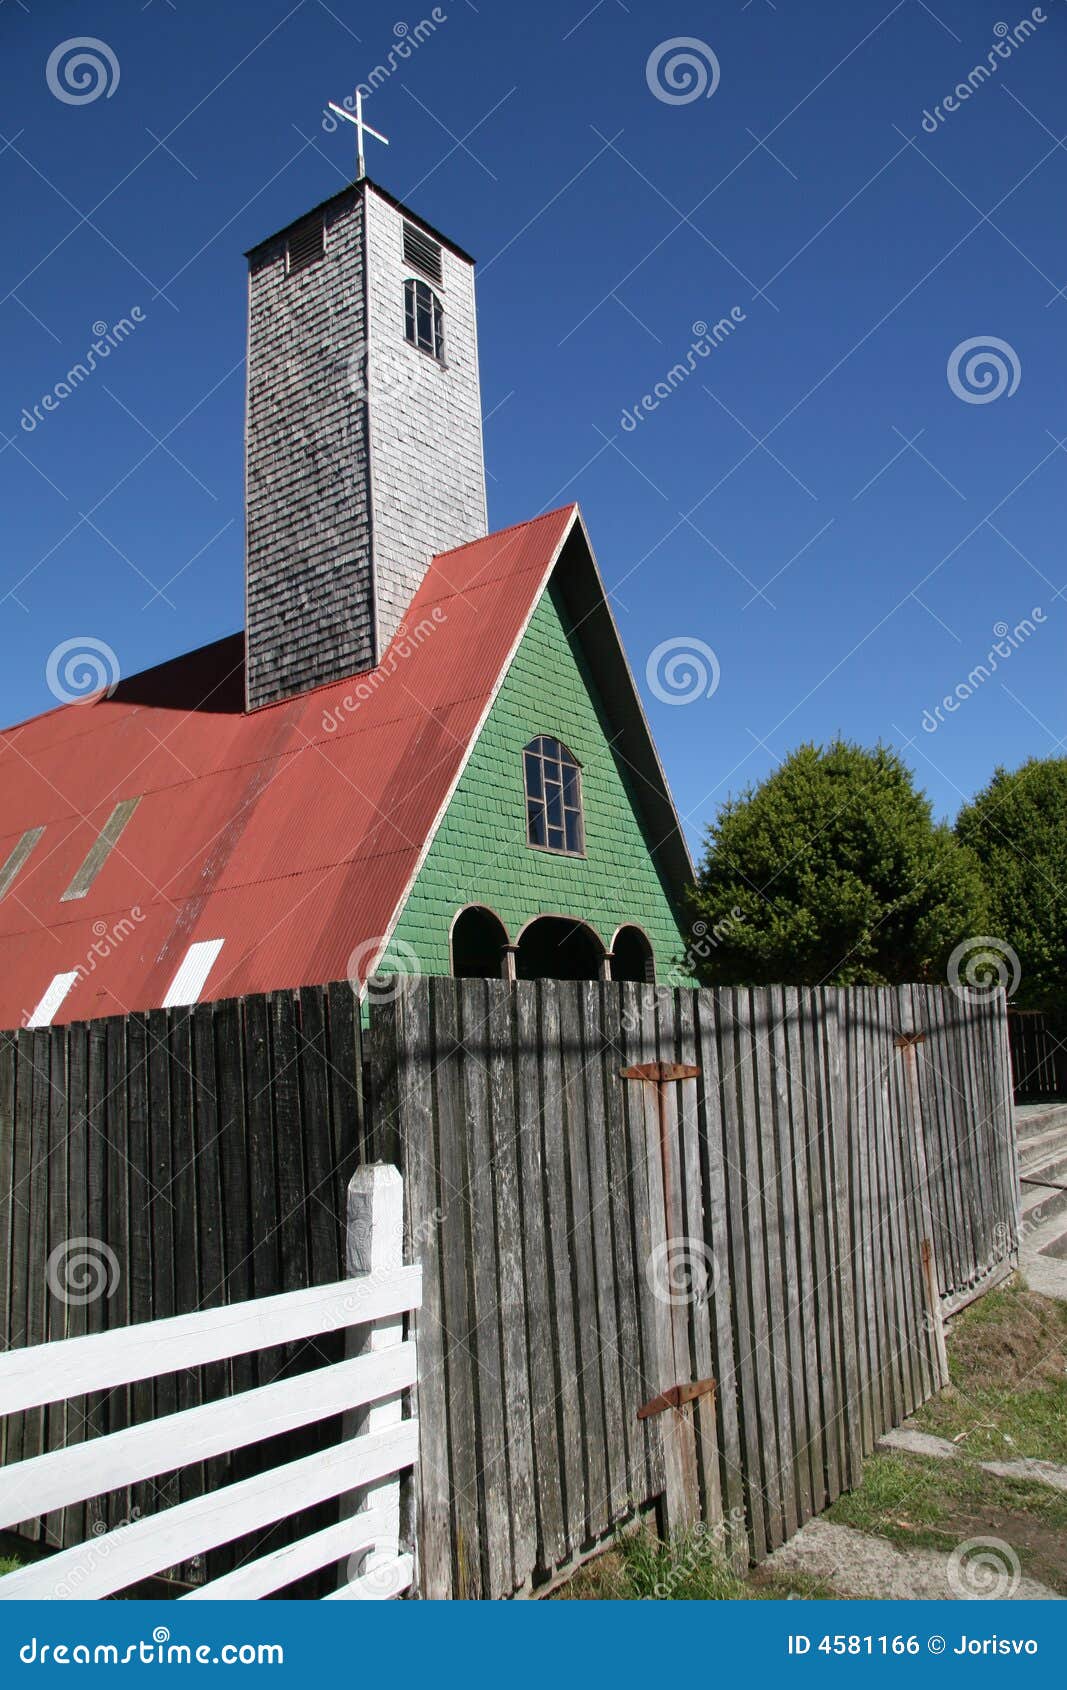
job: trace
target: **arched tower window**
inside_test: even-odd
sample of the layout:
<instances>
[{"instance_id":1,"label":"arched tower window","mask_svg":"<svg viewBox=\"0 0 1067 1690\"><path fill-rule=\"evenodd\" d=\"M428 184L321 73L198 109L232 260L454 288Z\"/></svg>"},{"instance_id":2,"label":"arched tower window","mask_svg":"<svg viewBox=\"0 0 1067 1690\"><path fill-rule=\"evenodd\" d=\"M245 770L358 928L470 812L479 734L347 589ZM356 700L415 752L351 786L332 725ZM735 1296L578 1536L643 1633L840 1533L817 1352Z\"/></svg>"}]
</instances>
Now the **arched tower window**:
<instances>
[{"instance_id":1,"label":"arched tower window","mask_svg":"<svg viewBox=\"0 0 1067 1690\"><path fill-rule=\"evenodd\" d=\"M574 855L584 855L585 850L580 767L576 759L558 739L540 735L526 746L523 752L528 844L542 849Z\"/></svg>"},{"instance_id":2,"label":"arched tower window","mask_svg":"<svg viewBox=\"0 0 1067 1690\"><path fill-rule=\"evenodd\" d=\"M406 339L416 347L430 353L439 361L444 361L443 309L440 299L426 282L410 277L404 285Z\"/></svg>"}]
</instances>

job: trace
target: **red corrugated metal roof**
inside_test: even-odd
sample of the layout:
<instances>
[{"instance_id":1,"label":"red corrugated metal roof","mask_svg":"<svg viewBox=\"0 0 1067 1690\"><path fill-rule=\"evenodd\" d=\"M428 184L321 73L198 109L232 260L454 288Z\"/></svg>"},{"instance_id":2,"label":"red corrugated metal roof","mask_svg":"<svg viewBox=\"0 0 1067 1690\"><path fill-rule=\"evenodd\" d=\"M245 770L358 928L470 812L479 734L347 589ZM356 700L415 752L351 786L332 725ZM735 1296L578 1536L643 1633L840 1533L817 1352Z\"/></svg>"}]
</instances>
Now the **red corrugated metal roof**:
<instances>
[{"instance_id":1,"label":"red corrugated metal roof","mask_svg":"<svg viewBox=\"0 0 1067 1690\"><path fill-rule=\"evenodd\" d=\"M404 625L378 669L247 715L243 710L243 635L233 636L121 683L111 697L60 708L0 734L0 866L26 829L44 826L45 833L0 905L0 1027L15 1027L32 1013L56 973L82 970L55 1019L66 1022L159 1006L191 942L225 940L202 994L210 999L345 978L353 951L363 950L363 977L375 961L367 942L387 933L461 770L475 734L576 514L573 505L434 558ZM62 903L62 895L118 800L139 795L143 799L84 900Z\"/></svg>"}]
</instances>

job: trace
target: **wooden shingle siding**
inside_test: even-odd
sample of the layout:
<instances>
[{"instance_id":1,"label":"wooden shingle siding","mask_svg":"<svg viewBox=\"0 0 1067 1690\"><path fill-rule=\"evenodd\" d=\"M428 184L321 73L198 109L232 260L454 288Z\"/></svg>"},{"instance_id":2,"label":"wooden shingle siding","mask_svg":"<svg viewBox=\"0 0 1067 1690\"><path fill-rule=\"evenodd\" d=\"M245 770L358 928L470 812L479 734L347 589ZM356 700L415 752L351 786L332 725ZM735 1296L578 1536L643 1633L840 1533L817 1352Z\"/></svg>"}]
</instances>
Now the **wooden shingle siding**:
<instances>
[{"instance_id":1,"label":"wooden shingle siding","mask_svg":"<svg viewBox=\"0 0 1067 1690\"><path fill-rule=\"evenodd\" d=\"M329 203L322 257L294 268L285 231L253 253L249 281L249 364L246 432L248 699L252 709L374 667L391 642L433 556L482 536L487 530L473 264L446 248L442 253L447 358L443 365L405 342L402 284L410 272L403 253L404 215L365 182Z\"/></svg>"}]
</instances>

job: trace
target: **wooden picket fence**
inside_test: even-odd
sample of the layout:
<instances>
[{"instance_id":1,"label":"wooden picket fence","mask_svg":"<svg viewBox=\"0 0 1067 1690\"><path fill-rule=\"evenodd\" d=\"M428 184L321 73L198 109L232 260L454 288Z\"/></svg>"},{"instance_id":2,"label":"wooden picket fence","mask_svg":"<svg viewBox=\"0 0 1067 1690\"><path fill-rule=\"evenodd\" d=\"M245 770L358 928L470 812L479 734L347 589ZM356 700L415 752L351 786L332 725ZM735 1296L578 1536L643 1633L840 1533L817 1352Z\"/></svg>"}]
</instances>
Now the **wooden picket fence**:
<instances>
[{"instance_id":1,"label":"wooden picket fence","mask_svg":"<svg viewBox=\"0 0 1067 1690\"><path fill-rule=\"evenodd\" d=\"M270 1476L346 1440L328 1416L289 1419L342 1359L342 1328L190 1354L178 1371L125 1369L127 1333L191 1319L220 1334L242 1309L336 1287L344 1260L345 1194L354 1163L385 1160L404 1171L406 1259L424 1264L424 1299L418 1314L418 1592L427 1596L499 1597L537 1592L648 1510L672 1531L703 1521L737 1559L761 1558L858 1479L864 1455L944 1380L942 1315L994 1283L1018 1258L1017 1178L1004 996L970 1002L945 988L675 990L625 983L402 980L378 993L365 1034L348 984L0 1036L0 1313L11 1352L0 1360L0 1384L34 1353L110 1356L105 1373L72 1371L59 1398L24 1385L0 1402L0 1478L45 1476L2 1510L31 1505L18 1534L64 1555L93 1560L112 1539L210 1594L253 1562L282 1573L303 1565L297 1545L343 1524L311 1484L255 1545L184 1532L228 1491L265 1498ZM143 1464L176 1420L207 1439L184 1466L149 1475ZM263 1393L289 1430L243 1444L231 1432ZM101 1294L79 1296L82 1248L98 1250ZM102 1449L123 1461L98 1473L107 1495L85 1491L85 1473ZM149 1515L182 1527L159 1558Z\"/></svg>"},{"instance_id":2,"label":"wooden picket fence","mask_svg":"<svg viewBox=\"0 0 1067 1690\"><path fill-rule=\"evenodd\" d=\"M415 1342L403 1337L402 1322L421 1302L421 1269L401 1264L402 1196L396 1170L378 1167L357 1171L349 1192L349 1257L355 1275L339 1282L14 1351L0 1358L0 1414L21 1413L35 1407L340 1331L348 1333L349 1357L323 1367L7 1465L0 1472L0 1525L14 1525L29 1515L62 1509L182 1467L208 1461L334 1416L347 1416L339 1442L120 1525L0 1578L0 1599L100 1598L122 1591L222 1544L244 1543L247 1551L232 1570L189 1592L186 1599L260 1598L341 1560L346 1567L328 1598L383 1599L400 1595L413 1581L413 1553L402 1546L401 1475L418 1461L418 1421L402 1412L417 1374ZM339 1519L266 1553L257 1552L257 1538L275 1522L340 1498Z\"/></svg>"},{"instance_id":3,"label":"wooden picket fence","mask_svg":"<svg viewBox=\"0 0 1067 1690\"><path fill-rule=\"evenodd\" d=\"M423 980L404 983L373 1015L370 1043L377 1141L404 1165L410 1235L426 1274L419 1337L421 1591L431 1597L500 1597L532 1592L653 1506L667 1530L713 1525L727 1554L759 1560L859 1479L863 1455L947 1379L941 1313L992 1283L1017 1257L1017 1183L1003 996L972 1004L940 988L667 990L624 984Z\"/></svg>"}]
</instances>

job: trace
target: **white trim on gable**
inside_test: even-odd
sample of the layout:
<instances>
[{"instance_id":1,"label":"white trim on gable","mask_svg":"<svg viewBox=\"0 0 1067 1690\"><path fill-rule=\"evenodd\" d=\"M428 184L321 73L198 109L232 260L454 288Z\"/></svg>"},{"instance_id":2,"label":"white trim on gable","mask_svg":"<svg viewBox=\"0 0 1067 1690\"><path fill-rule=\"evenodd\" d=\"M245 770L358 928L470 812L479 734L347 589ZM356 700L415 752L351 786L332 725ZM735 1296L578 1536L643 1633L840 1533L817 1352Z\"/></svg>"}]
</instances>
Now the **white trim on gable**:
<instances>
[{"instance_id":1,"label":"white trim on gable","mask_svg":"<svg viewBox=\"0 0 1067 1690\"><path fill-rule=\"evenodd\" d=\"M223 938L195 942L189 947L169 987L162 1004L163 1008L185 1007L198 1002L212 968L224 944Z\"/></svg>"}]
</instances>

